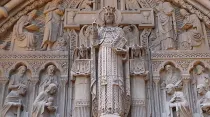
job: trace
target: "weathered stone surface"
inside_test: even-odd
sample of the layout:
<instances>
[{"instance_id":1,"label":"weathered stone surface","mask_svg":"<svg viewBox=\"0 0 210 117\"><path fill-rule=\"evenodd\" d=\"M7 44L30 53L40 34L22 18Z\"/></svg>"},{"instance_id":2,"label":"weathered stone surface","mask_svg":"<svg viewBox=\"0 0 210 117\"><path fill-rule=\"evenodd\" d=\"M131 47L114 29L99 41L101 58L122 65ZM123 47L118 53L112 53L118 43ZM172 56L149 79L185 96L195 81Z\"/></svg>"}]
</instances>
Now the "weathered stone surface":
<instances>
[{"instance_id":1,"label":"weathered stone surface","mask_svg":"<svg viewBox=\"0 0 210 117\"><path fill-rule=\"evenodd\" d=\"M210 2L203 0L30 0L26 1L22 0L1 0L0 5L0 117L210 117L210 65L209 34L210 20L209 9Z\"/></svg>"}]
</instances>

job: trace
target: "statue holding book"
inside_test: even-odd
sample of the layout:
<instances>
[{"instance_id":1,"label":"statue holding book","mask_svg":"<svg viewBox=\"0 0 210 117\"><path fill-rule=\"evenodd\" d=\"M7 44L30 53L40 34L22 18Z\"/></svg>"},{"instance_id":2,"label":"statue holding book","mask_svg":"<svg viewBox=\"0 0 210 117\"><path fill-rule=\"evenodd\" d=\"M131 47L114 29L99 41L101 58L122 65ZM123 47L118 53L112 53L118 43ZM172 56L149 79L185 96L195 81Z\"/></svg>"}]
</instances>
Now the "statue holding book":
<instances>
[{"instance_id":1,"label":"statue holding book","mask_svg":"<svg viewBox=\"0 0 210 117\"><path fill-rule=\"evenodd\" d=\"M125 78L129 79L128 78L124 73L124 67L123 62L127 62L128 47L126 46L127 40L125 37L124 33L122 28L115 26L116 22L116 17L115 15L116 9L108 6L103 9L104 13L103 14L103 19L104 25L98 29L96 23L93 23L93 40L94 44L93 44L96 49L98 49L98 70L96 71L98 74L98 79L97 83L98 85L97 89L99 92L97 96L98 102L99 112L101 113L98 113L100 117L106 117L110 116L115 117L124 117L126 114L127 107L125 106L131 106L124 103L126 103L126 99L129 99L130 95L129 93L130 93L129 89L124 88L130 84L126 82ZM128 73L130 72L125 72Z\"/></svg>"}]
</instances>

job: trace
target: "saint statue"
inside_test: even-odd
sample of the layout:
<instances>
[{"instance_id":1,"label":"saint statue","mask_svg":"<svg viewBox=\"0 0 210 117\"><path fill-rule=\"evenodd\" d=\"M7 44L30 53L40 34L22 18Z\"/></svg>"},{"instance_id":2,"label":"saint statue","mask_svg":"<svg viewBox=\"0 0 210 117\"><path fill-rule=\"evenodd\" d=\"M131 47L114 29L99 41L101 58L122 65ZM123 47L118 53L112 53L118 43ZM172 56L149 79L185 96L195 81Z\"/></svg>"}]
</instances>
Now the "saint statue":
<instances>
[{"instance_id":1,"label":"saint statue","mask_svg":"<svg viewBox=\"0 0 210 117\"><path fill-rule=\"evenodd\" d=\"M173 15L174 9L170 3L171 2L164 2L164 0L158 0L158 4L159 3L156 8L157 12L158 24L157 36L158 35L161 46L161 49L164 50L173 50L175 49L174 36L174 26L173 17L174 19Z\"/></svg>"},{"instance_id":2,"label":"saint statue","mask_svg":"<svg viewBox=\"0 0 210 117\"><path fill-rule=\"evenodd\" d=\"M190 109L189 104L186 99L183 92L181 91L176 91L173 95L173 96L169 102L169 107L172 108L176 109L175 110L175 113L170 113L172 114L176 114L172 116L179 117L193 117L193 116ZM174 109L170 109L172 110Z\"/></svg>"},{"instance_id":3,"label":"saint statue","mask_svg":"<svg viewBox=\"0 0 210 117\"><path fill-rule=\"evenodd\" d=\"M62 0L53 0L53 1L48 3L45 7L44 11L45 17L45 27L43 41L41 46L42 50L52 50L52 47L57 40L61 33L61 22L62 18L60 17L64 14L64 10L60 5L60 4Z\"/></svg>"},{"instance_id":4,"label":"saint statue","mask_svg":"<svg viewBox=\"0 0 210 117\"><path fill-rule=\"evenodd\" d=\"M194 50L194 49L199 47L200 46L201 46L203 41L201 40L204 40L202 28L201 22L197 16L196 14L192 14L188 13L185 9L181 9L180 12L181 14L184 18L182 29L186 31L187 32L183 32L180 36L180 38L179 36L181 42L180 47L181 49L190 50Z\"/></svg>"},{"instance_id":5,"label":"saint statue","mask_svg":"<svg viewBox=\"0 0 210 117\"><path fill-rule=\"evenodd\" d=\"M28 82L28 78L26 76L26 70L27 70L26 66L23 66L23 65L19 67L17 73L11 76L10 82L9 83L8 88L10 91L5 100L5 101L2 112L1 111L2 117L15 117L19 116L20 117L22 113L21 110L21 109L23 105L23 101L22 103L24 96L25 96Z\"/></svg>"},{"instance_id":6,"label":"saint statue","mask_svg":"<svg viewBox=\"0 0 210 117\"><path fill-rule=\"evenodd\" d=\"M126 45L127 39L126 39L124 34L123 29L115 26L116 21L115 18L116 18L115 13L115 8L111 7L107 6L109 7L104 7L104 26L103 26L98 29L97 28L95 24L93 24L93 27L94 47L98 47L99 51L98 52L98 71L97 69L98 77L97 83L98 85L98 107L99 113L98 113L100 117L106 117L110 116L115 117L123 117L127 114L126 109L131 106L130 105L125 103L126 101L126 97L130 96L129 92L126 88L127 86L127 89L129 84L125 83L125 76L123 68L124 67L123 62L127 61L126 60L126 55L128 52L128 48Z\"/></svg>"},{"instance_id":7,"label":"saint statue","mask_svg":"<svg viewBox=\"0 0 210 117\"><path fill-rule=\"evenodd\" d=\"M197 65L195 68L195 73L194 82L196 82L197 86L201 84L208 88L210 84L208 83L210 83L209 79L209 75L204 72L205 69L204 68L202 65Z\"/></svg>"},{"instance_id":8,"label":"saint statue","mask_svg":"<svg viewBox=\"0 0 210 117\"><path fill-rule=\"evenodd\" d=\"M55 114L56 116L55 110L56 112L56 108L53 104L54 98L53 96L56 94L57 90L57 85L52 83L53 84L49 84L47 88L38 94L38 95L35 100L33 104L33 108L32 117L56 117Z\"/></svg>"},{"instance_id":9,"label":"saint statue","mask_svg":"<svg viewBox=\"0 0 210 117\"><path fill-rule=\"evenodd\" d=\"M175 68L171 65L166 65L165 68L166 74L165 79L165 83L164 81L165 85L171 84L175 84L174 85L179 81L180 77L178 73Z\"/></svg>"},{"instance_id":10,"label":"saint statue","mask_svg":"<svg viewBox=\"0 0 210 117\"><path fill-rule=\"evenodd\" d=\"M12 42L12 46L11 46L12 48L10 49L15 50L19 50L21 49L29 51L33 51L35 50L36 42L34 32L37 31L38 31L38 27L34 24L32 24L32 20L35 18L36 14L36 10L33 11L27 15L23 15L17 22L13 29Z\"/></svg>"},{"instance_id":11,"label":"saint statue","mask_svg":"<svg viewBox=\"0 0 210 117\"><path fill-rule=\"evenodd\" d=\"M43 80L40 85L40 91L38 92L44 91L46 87L47 87L52 83L56 84L57 86L58 84L58 78L56 74L55 73L56 67L53 65L49 65L47 68L47 74L43 76Z\"/></svg>"}]
</instances>

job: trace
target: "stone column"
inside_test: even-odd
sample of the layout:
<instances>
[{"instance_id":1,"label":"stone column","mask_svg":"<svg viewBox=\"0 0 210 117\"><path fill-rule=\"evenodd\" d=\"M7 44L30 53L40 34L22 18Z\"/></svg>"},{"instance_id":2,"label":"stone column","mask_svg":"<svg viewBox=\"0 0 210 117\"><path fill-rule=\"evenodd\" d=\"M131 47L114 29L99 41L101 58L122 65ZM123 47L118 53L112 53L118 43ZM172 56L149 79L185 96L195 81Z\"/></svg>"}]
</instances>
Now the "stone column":
<instances>
[{"instance_id":1,"label":"stone column","mask_svg":"<svg viewBox=\"0 0 210 117\"><path fill-rule=\"evenodd\" d=\"M5 78L0 78L0 84L1 88L0 89L1 95L0 100L1 98L0 103L0 110L2 110L2 107L4 103L4 98L5 94L4 96L6 89L6 84L7 84L9 80Z\"/></svg>"},{"instance_id":2,"label":"stone column","mask_svg":"<svg viewBox=\"0 0 210 117\"><path fill-rule=\"evenodd\" d=\"M2 7L0 7L0 19L3 17L8 17L9 13L9 11L10 11L15 7L24 1L26 0L11 0L11 1L7 3L7 4Z\"/></svg>"},{"instance_id":3,"label":"stone column","mask_svg":"<svg viewBox=\"0 0 210 117\"><path fill-rule=\"evenodd\" d=\"M60 101L61 100L59 105L61 105L60 108L60 117L64 117L65 115L65 108L67 107L67 103L65 102L66 98L66 85L68 81L68 76L64 77L61 77L61 91L60 89L61 93L60 99L61 97Z\"/></svg>"},{"instance_id":4,"label":"stone column","mask_svg":"<svg viewBox=\"0 0 210 117\"><path fill-rule=\"evenodd\" d=\"M182 74L183 86L183 92L185 92L185 97L186 95L187 100L190 104L190 107L192 107L190 102L191 102L189 95L190 97L189 88L190 84L189 86L190 80L190 74L184 74L183 76Z\"/></svg>"},{"instance_id":5,"label":"stone column","mask_svg":"<svg viewBox=\"0 0 210 117\"><path fill-rule=\"evenodd\" d=\"M75 77L75 102L73 112L73 117L90 117L90 111L91 113L90 108L90 76L86 76L81 74L76 76Z\"/></svg>"},{"instance_id":6,"label":"stone column","mask_svg":"<svg viewBox=\"0 0 210 117\"><path fill-rule=\"evenodd\" d=\"M158 76L153 76L153 80L155 84L154 93L155 105L155 109L156 117L161 117L160 114L161 111L160 106L159 90L160 81L160 77Z\"/></svg>"},{"instance_id":7,"label":"stone column","mask_svg":"<svg viewBox=\"0 0 210 117\"><path fill-rule=\"evenodd\" d=\"M31 92L27 92L30 93L29 100L29 105L33 105L33 103L35 99L36 93L35 95L36 90L36 86L39 81L39 77L38 76L36 77L32 77L32 79L30 81L29 87L31 87ZM29 117L33 116L32 115L32 106L28 106L29 110L28 108L29 112Z\"/></svg>"},{"instance_id":8,"label":"stone column","mask_svg":"<svg viewBox=\"0 0 210 117\"><path fill-rule=\"evenodd\" d=\"M133 75L131 78L131 87L132 101L131 116L132 117L146 117L146 104L145 106L146 100L146 85L145 87L146 76L142 75Z\"/></svg>"},{"instance_id":9,"label":"stone column","mask_svg":"<svg viewBox=\"0 0 210 117\"><path fill-rule=\"evenodd\" d=\"M90 77L91 73L90 69L91 61L90 59L79 59L75 61L73 66L72 69L71 74L75 83L74 84L74 96L73 113L73 117L90 117L91 115L91 106L90 104L91 100L90 81Z\"/></svg>"}]
</instances>

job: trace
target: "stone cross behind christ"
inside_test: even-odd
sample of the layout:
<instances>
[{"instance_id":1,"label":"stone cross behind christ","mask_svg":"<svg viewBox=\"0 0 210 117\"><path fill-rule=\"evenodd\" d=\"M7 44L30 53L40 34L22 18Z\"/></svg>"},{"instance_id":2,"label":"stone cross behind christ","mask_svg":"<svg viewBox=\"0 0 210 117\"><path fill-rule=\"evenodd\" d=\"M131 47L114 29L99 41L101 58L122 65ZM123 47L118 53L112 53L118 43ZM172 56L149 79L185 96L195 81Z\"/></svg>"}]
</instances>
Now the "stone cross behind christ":
<instances>
[{"instance_id":1,"label":"stone cross behind christ","mask_svg":"<svg viewBox=\"0 0 210 117\"><path fill-rule=\"evenodd\" d=\"M134 11L124 10L117 10L117 0L104 0L101 2L101 6L103 7L108 6L115 7L117 11L116 11L118 19L118 24L122 25L126 25L130 24L139 25L140 30L141 29L146 28L153 28L155 24L154 23L154 16L153 9L151 8L142 8L138 10ZM85 25L92 24L95 19L97 19L97 23L101 24L100 23L99 20L101 11L104 9L102 7L100 10L90 11L84 11L77 9L72 9L68 8L70 9L66 9L64 23L64 27L67 29L75 29L80 30L81 25Z\"/></svg>"}]
</instances>

